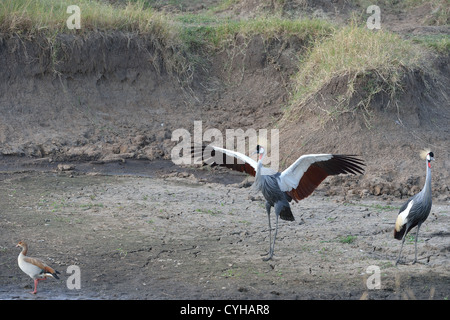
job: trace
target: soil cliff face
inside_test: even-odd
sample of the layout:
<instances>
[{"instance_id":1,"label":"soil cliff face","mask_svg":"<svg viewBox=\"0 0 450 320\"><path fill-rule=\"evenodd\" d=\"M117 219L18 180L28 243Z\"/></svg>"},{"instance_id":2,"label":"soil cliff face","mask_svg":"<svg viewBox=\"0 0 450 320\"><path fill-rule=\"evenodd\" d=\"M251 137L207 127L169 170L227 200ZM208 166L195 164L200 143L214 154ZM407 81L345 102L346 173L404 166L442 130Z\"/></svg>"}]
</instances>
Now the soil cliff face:
<instances>
[{"instance_id":1,"label":"soil cliff face","mask_svg":"<svg viewBox=\"0 0 450 320\"><path fill-rule=\"evenodd\" d=\"M50 47L46 39L25 40L17 38L4 39L1 44L1 59L5 70L2 74L1 102L2 116L1 129L2 153L41 157L55 157L67 159L99 159L112 154L129 153L135 148L148 146L152 142L161 141L170 137L169 131L171 121L182 118L186 111L184 102L187 98L180 86L166 71L160 51L152 46L152 42L135 36L120 33L114 34L93 33L86 37L68 36L59 36L55 42L58 47ZM149 157L154 157L149 150L142 150L143 153L150 152ZM170 117L166 117L168 110L173 110ZM136 139L131 143L126 139Z\"/></svg>"},{"instance_id":2,"label":"soil cliff face","mask_svg":"<svg viewBox=\"0 0 450 320\"><path fill-rule=\"evenodd\" d=\"M127 153L127 157L142 157L151 159L171 154L166 147L170 146L171 131L177 128L192 129L194 120L203 120L206 125L220 129L226 128L253 126L259 127L267 125L266 118L270 118L271 112L260 108L281 101L287 93L280 75L268 70L274 68L266 65L264 48L261 40L255 39L245 56L237 57L229 70L224 68L222 59L228 59L227 54L219 54L209 65L209 69L187 86L182 75L167 71L166 60L172 59L173 52L163 51L153 46L153 40L123 33L107 34L94 33L86 37L58 35L57 48L49 46L46 39L32 39L8 38L1 42L0 57L4 70L1 75L1 107L2 117L0 134L2 154L44 157L50 156L62 159L102 159L112 154ZM266 88L261 95L260 88Z\"/></svg>"},{"instance_id":3,"label":"soil cliff face","mask_svg":"<svg viewBox=\"0 0 450 320\"><path fill-rule=\"evenodd\" d=\"M450 167L448 151L449 126L448 85L448 57L433 58L435 74L424 74L420 71L407 72L403 82L404 91L399 93L398 104L393 105L385 93L374 95L371 106L370 127L363 112L346 113L325 121L319 110L332 108L336 98L348 89L345 77L338 77L318 92L307 108L303 108L301 114L286 120L281 117L290 97L290 77L298 69L298 54L304 49L302 43L293 39L276 39L268 41L256 36L246 40L237 37L233 47L210 56L195 70L187 70L178 59L176 49L167 47L158 39L119 32L107 33L93 32L86 35L59 35L52 41L44 37L22 38L17 36L3 37L0 42L0 114L0 151L3 156L10 155L46 158L63 161L74 160L94 160L107 161L131 158L147 159L170 158L171 149L177 143L171 140L173 129L184 128L192 132L195 120L203 120L203 129L216 128L225 133L225 129L276 128L280 130L280 155L282 164L287 165L303 153L324 152L359 154L367 160L368 168L366 176L357 179L361 192L407 196L413 186L421 188L424 165L418 155L419 150L428 147L436 153L436 167L435 189L440 193L448 193L448 174ZM361 79L350 104L357 104L364 96L366 83L372 79Z\"/></svg>"},{"instance_id":4,"label":"soil cliff face","mask_svg":"<svg viewBox=\"0 0 450 320\"><path fill-rule=\"evenodd\" d=\"M424 183L425 161L419 157L420 150L426 148L435 150L440 156L433 165L433 181L435 193L444 195L443 199L448 199L449 155L447 150L450 135L449 120L448 89L441 86L448 72L447 67L442 66L442 73L437 73L432 76L418 71L407 71L402 81L402 91L396 94L397 98L393 100L388 94L381 92L373 96L369 110L352 110L326 121L324 113L332 113L337 98L348 90L346 77L337 78L319 91L311 100L309 105L301 110L301 114L293 115L299 119L283 125L284 141L280 152L286 155L289 163L295 160L298 155L309 152L330 152L335 153L344 152L363 155L367 163L367 169L364 177L359 182L359 192L378 195L392 194L398 197L408 197L420 191ZM361 79L349 104L354 107L368 96L364 88L367 83L375 79ZM298 149L291 149L291 145L297 145ZM342 182L337 176L336 181Z\"/></svg>"}]
</instances>

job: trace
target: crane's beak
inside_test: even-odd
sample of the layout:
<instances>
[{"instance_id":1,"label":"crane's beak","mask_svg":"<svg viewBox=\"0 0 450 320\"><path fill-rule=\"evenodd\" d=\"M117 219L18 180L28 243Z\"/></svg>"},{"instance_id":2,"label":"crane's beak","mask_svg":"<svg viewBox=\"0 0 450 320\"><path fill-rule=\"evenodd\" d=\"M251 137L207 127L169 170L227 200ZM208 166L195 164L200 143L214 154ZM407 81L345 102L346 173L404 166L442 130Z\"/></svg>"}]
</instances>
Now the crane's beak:
<instances>
[{"instance_id":1,"label":"crane's beak","mask_svg":"<svg viewBox=\"0 0 450 320\"><path fill-rule=\"evenodd\" d=\"M432 158L430 155L430 160L428 160L428 166L431 170L431 161L434 161L435 160L433 156Z\"/></svg>"}]
</instances>

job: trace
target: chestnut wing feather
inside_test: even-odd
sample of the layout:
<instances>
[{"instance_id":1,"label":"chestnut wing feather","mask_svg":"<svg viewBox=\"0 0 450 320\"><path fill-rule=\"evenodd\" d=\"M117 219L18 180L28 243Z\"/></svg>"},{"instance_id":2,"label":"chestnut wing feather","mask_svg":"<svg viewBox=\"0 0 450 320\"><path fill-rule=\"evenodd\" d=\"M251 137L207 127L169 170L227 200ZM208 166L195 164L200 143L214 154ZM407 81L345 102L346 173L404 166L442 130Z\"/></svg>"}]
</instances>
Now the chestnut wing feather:
<instances>
[{"instance_id":1,"label":"chestnut wing feather","mask_svg":"<svg viewBox=\"0 0 450 320\"><path fill-rule=\"evenodd\" d=\"M303 174L298 182L298 186L286 191L289 196L296 201L301 200L309 196L320 184L324 179L330 175L347 174L363 174L364 170L362 167L364 162L352 155L332 155L331 159L312 163Z\"/></svg>"}]
</instances>

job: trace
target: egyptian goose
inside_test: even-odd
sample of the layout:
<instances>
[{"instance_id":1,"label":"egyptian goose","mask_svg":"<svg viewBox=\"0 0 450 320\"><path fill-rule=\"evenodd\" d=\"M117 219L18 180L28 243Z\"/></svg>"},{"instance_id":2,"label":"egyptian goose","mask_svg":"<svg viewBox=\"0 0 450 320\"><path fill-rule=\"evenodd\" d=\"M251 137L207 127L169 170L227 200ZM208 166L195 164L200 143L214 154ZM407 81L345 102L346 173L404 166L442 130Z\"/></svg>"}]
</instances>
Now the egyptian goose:
<instances>
[{"instance_id":1,"label":"egyptian goose","mask_svg":"<svg viewBox=\"0 0 450 320\"><path fill-rule=\"evenodd\" d=\"M24 241L21 241L15 246L23 248L18 257L18 264L21 270L28 275L34 280L34 290L31 294L36 294L38 281L46 280L48 276L58 279L60 278L56 275L60 273L49 266L39 259L26 256L28 250L28 246Z\"/></svg>"}]
</instances>

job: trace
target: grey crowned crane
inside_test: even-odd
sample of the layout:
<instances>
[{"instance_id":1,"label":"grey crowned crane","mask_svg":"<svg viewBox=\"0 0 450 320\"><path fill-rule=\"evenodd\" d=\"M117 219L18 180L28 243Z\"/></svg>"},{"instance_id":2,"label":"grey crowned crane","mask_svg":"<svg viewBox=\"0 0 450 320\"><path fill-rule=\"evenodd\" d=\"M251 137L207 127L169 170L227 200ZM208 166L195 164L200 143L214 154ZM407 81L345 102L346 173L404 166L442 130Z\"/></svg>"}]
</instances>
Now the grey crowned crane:
<instances>
[{"instance_id":1,"label":"grey crowned crane","mask_svg":"<svg viewBox=\"0 0 450 320\"><path fill-rule=\"evenodd\" d=\"M289 221L294 221L294 217L291 210L289 203L293 200L297 202L309 196L327 176L331 175L346 174L361 174L365 171L363 170L364 162L353 155L313 154L304 155L299 158L290 166L282 172L276 172L269 168L263 166L263 160L266 153L264 147L257 145L255 153L258 155L258 162L241 153L209 145L201 147L201 155L193 147L193 157L201 157L203 165L218 166L224 166L237 171L244 172L256 178L252 187L262 192L266 201L265 205L269 224L269 249L265 261L272 259L278 227L278 218ZM272 241L270 212L272 207L274 207L275 213L275 233Z\"/></svg>"},{"instance_id":2,"label":"grey crowned crane","mask_svg":"<svg viewBox=\"0 0 450 320\"><path fill-rule=\"evenodd\" d=\"M396 266L400 260L401 252L404 244L405 238L411 229L417 226L415 242L415 257L413 264L417 262L417 243L419 231L422 224L427 218L431 210L432 205L431 182L431 161L434 160L434 153L429 151L424 151L426 162L426 174L425 185L421 191L406 201L400 209L395 223L394 234L394 238L402 241L400 251L396 262Z\"/></svg>"}]
</instances>

